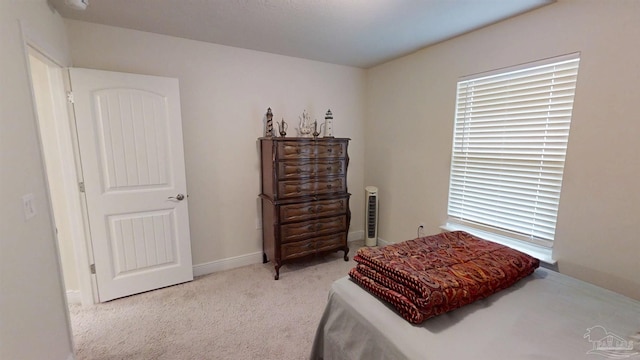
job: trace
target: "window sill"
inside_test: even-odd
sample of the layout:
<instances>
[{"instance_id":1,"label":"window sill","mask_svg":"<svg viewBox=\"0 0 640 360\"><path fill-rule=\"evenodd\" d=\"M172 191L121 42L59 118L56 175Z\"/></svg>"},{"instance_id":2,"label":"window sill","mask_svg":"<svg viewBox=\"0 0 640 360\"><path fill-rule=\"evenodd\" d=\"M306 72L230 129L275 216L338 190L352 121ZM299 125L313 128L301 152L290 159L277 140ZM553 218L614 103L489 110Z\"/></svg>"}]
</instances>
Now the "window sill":
<instances>
[{"instance_id":1,"label":"window sill","mask_svg":"<svg viewBox=\"0 0 640 360\"><path fill-rule=\"evenodd\" d=\"M504 236L495 234L489 232L458 224L447 223L439 228L448 231L464 231L487 240L504 245L534 257L547 264L552 265L556 265L557 261L553 259L551 248L547 248L533 244L525 243L521 241Z\"/></svg>"}]
</instances>

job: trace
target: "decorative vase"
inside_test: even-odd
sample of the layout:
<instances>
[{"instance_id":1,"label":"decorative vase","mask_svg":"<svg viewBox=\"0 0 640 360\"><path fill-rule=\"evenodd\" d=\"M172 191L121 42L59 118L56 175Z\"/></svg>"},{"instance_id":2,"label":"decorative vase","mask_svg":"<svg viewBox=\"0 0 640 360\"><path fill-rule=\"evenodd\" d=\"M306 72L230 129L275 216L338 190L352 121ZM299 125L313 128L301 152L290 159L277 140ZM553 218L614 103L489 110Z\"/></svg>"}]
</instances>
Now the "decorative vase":
<instances>
[{"instance_id":1,"label":"decorative vase","mask_svg":"<svg viewBox=\"0 0 640 360\"><path fill-rule=\"evenodd\" d=\"M283 118L281 122L276 122L277 126L278 124L279 133L281 137L286 137L286 130L288 129L288 125Z\"/></svg>"}]
</instances>

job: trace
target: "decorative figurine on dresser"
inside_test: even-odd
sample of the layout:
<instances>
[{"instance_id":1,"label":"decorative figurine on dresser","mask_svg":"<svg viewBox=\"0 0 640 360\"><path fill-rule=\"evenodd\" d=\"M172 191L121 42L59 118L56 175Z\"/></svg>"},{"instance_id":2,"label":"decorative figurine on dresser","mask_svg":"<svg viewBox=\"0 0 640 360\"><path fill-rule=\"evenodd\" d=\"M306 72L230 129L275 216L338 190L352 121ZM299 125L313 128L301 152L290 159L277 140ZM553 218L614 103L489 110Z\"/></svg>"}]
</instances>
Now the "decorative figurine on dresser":
<instances>
[{"instance_id":1,"label":"decorative figurine on dresser","mask_svg":"<svg viewBox=\"0 0 640 360\"><path fill-rule=\"evenodd\" d=\"M349 159L347 151L349 138L259 138L261 150L262 191L260 195L262 204L263 244L263 262L273 261L275 268L275 280L279 280L279 269L285 263L299 258L341 250L344 251L344 260L348 261L347 237L351 215L349 204L350 195L347 191L347 170Z\"/></svg>"},{"instance_id":2,"label":"decorative figurine on dresser","mask_svg":"<svg viewBox=\"0 0 640 360\"><path fill-rule=\"evenodd\" d=\"M265 133L265 137L271 137L274 135L273 132L273 114L271 108L268 108L267 112L265 116L266 118Z\"/></svg>"}]
</instances>

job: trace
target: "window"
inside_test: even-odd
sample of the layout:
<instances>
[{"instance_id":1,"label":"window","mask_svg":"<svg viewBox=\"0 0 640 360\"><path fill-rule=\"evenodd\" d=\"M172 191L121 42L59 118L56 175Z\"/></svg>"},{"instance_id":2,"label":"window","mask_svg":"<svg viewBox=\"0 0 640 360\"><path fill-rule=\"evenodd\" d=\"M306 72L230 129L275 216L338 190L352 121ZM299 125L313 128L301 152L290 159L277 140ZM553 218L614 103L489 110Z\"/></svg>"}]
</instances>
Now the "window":
<instances>
[{"instance_id":1,"label":"window","mask_svg":"<svg viewBox=\"0 0 640 360\"><path fill-rule=\"evenodd\" d=\"M554 240L557 215L579 63L579 53L461 79L458 84L448 206L449 222L460 224L514 238L550 248Z\"/></svg>"}]
</instances>

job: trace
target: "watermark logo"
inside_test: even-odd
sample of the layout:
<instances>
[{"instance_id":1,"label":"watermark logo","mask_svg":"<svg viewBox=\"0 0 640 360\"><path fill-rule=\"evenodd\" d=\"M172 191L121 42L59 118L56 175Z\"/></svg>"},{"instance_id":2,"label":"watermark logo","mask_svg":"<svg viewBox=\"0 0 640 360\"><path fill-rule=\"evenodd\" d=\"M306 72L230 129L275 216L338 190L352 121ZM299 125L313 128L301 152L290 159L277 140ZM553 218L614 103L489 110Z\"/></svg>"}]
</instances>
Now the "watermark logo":
<instances>
[{"instance_id":1,"label":"watermark logo","mask_svg":"<svg viewBox=\"0 0 640 360\"><path fill-rule=\"evenodd\" d=\"M640 352L634 348L634 341L626 339L608 330L602 326L597 325L587 329L588 330L583 336L592 344L593 348L586 353L600 355L607 358L614 359L624 359L640 355Z\"/></svg>"}]
</instances>

